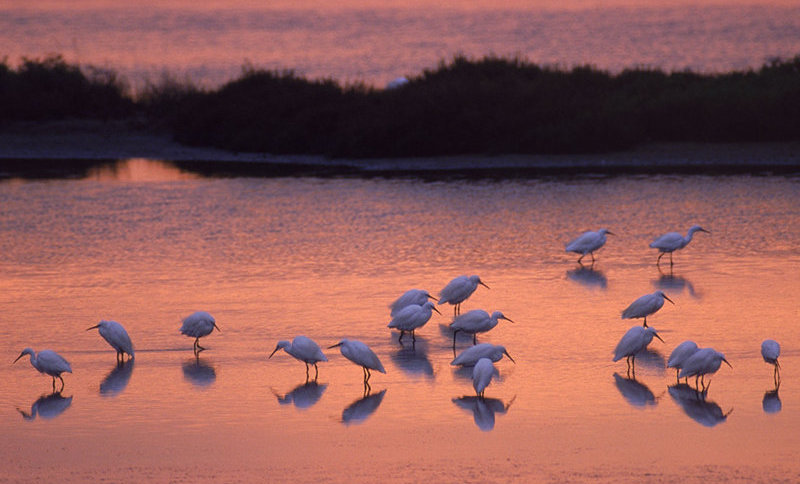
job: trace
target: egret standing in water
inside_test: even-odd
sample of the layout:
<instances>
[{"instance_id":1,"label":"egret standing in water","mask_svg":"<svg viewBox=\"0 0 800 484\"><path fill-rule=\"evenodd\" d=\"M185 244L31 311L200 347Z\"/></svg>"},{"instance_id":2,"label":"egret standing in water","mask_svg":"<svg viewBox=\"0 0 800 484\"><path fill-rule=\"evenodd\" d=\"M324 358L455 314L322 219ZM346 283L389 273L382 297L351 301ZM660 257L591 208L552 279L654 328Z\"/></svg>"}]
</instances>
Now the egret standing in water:
<instances>
[{"instance_id":1,"label":"egret standing in water","mask_svg":"<svg viewBox=\"0 0 800 484\"><path fill-rule=\"evenodd\" d=\"M433 310L441 314L435 307L434 302L428 301L420 305L412 304L405 307L394 315L393 319L388 325L389 328L395 328L401 331L399 342L402 344L403 337L406 332L410 332L412 336L412 341L415 342L415 330L421 327L427 323L431 317Z\"/></svg>"},{"instance_id":2,"label":"egret standing in water","mask_svg":"<svg viewBox=\"0 0 800 484\"><path fill-rule=\"evenodd\" d=\"M705 392L707 388L704 382L704 376L707 374L714 374L720 367L722 362L725 362L728 366L732 368L730 364L725 358L724 354L718 352L712 348L701 348L683 362L682 368L678 376L681 378L695 376L696 380L696 388L700 391ZM701 391L698 382L699 377L702 385Z\"/></svg>"},{"instance_id":3,"label":"egret standing in water","mask_svg":"<svg viewBox=\"0 0 800 484\"><path fill-rule=\"evenodd\" d=\"M210 334L216 328L220 333L221 331L216 324L215 320L208 312L202 311L197 311L184 319L180 331L183 334L195 338L193 349L196 354L206 349L199 344L199 338Z\"/></svg>"},{"instance_id":4,"label":"egret standing in water","mask_svg":"<svg viewBox=\"0 0 800 484\"><path fill-rule=\"evenodd\" d=\"M602 228L597 231L587 231L566 245L566 251L581 254L581 257L576 261L580 264L585 255L590 254L592 258L592 264L594 264L595 260L593 252L601 248L606 242L606 234L615 235L607 229Z\"/></svg>"},{"instance_id":5,"label":"egret standing in water","mask_svg":"<svg viewBox=\"0 0 800 484\"><path fill-rule=\"evenodd\" d=\"M480 358L473 368L473 386L476 392L476 395L480 398L484 398L485 388L489 385L496 370L491 360L487 358Z\"/></svg>"},{"instance_id":6,"label":"egret standing in water","mask_svg":"<svg viewBox=\"0 0 800 484\"><path fill-rule=\"evenodd\" d=\"M87 329L87 331L94 329L98 329L100 335L107 341L110 346L116 350L117 363L124 362L124 354L128 354L130 359L134 359L134 351L131 339L123 326L119 323L115 321L111 321L101 320L98 324Z\"/></svg>"},{"instance_id":7,"label":"egret standing in water","mask_svg":"<svg viewBox=\"0 0 800 484\"><path fill-rule=\"evenodd\" d=\"M473 344L477 344L476 337L477 333L487 332L496 326L500 319L506 320L513 323L514 321L509 318L505 317L501 311L495 311L490 315L485 310L475 309L461 315L457 316L449 326L454 331L453 338L453 345L455 348L456 340L456 336L459 331L473 335Z\"/></svg>"},{"instance_id":8,"label":"egret standing in water","mask_svg":"<svg viewBox=\"0 0 800 484\"><path fill-rule=\"evenodd\" d=\"M25 348L12 364L15 363L26 354L30 355L30 361L32 366L41 373L47 374L52 377L53 390L55 393L55 381L57 377L60 380L62 385L59 392L64 390L64 381L61 375L63 372L72 373L70 364L62 357L52 350L42 350L37 355L33 349L29 348Z\"/></svg>"},{"instance_id":9,"label":"egret standing in water","mask_svg":"<svg viewBox=\"0 0 800 484\"><path fill-rule=\"evenodd\" d=\"M627 319L644 318L643 326L647 327L646 317L649 315L656 313L663 305L665 300L666 300L673 304L675 303L665 295L662 291L658 290L651 294L647 294L638 298L627 307L622 313L622 319Z\"/></svg>"},{"instance_id":10,"label":"egret standing in water","mask_svg":"<svg viewBox=\"0 0 800 484\"><path fill-rule=\"evenodd\" d=\"M612 361L615 362L626 356L627 369L629 376L632 368L635 375L635 358L636 354L644 350L654 337L663 342L663 341L654 328L637 326L633 326L625 333L614 350L614 357Z\"/></svg>"},{"instance_id":11,"label":"egret standing in water","mask_svg":"<svg viewBox=\"0 0 800 484\"><path fill-rule=\"evenodd\" d=\"M350 361L362 367L364 375L364 380L365 386L369 386L368 381L371 375L370 370L375 370L385 374L386 372L382 364L375 353L363 342L355 340L342 339L340 342L328 348L340 347L341 354Z\"/></svg>"},{"instance_id":12,"label":"egret standing in water","mask_svg":"<svg viewBox=\"0 0 800 484\"><path fill-rule=\"evenodd\" d=\"M478 285L482 285L488 289L490 287L482 282L479 276L475 275L469 276L463 275L453 279L441 290L438 304L451 303L454 307L454 316L460 314L460 304L464 301L476 290Z\"/></svg>"},{"instance_id":13,"label":"egret standing in water","mask_svg":"<svg viewBox=\"0 0 800 484\"><path fill-rule=\"evenodd\" d=\"M762 341L761 350L762 356L765 362L774 365L774 373L773 375L776 386L780 380L780 366L778 362L778 358L780 354L780 346L778 342L774 340L769 339Z\"/></svg>"},{"instance_id":14,"label":"egret standing in water","mask_svg":"<svg viewBox=\"0 0 800 484\"><path fill-rule=\"evenodd\" d=\"M683 364L686 360L698 350L697 344L690 339L679 344L671 353L668 359L667 368L676 368L676 377L679 374Z\"/></svg>"},{"instance_id":15,"label":"egret standing in water","mask_svg":"<svg viewBox=\"0 0 800 484\"><path fill-rule=\"evenodd\" d=\"M272 357L281 347L287 353L296 359L305 363L306 369L306 378L309 379L309 364L313 364L315 369L315 382L318 377L318 368L317 363L321 361L326 362L328 361L327 357L323 354L318 344L309 338L301 335L294 338L292 342L285 340L279 341L273 352L269 355L268 359Z\"/></svg>"},{"instance_id":16,"label":"egret standing in water","mask_svg":"<svg viewBox=\"0 0 800 484\"><path fill-rule=\"evenodd\" d=\"M504 346L498 345L494 345L490 343L481 343L468 348L461 352L451 363L451 365L458 366L473 366L482 358L488 358L493 362L497 362L505 355L510 360L515 363L514 359L509 355Z\"/></svg>"},{"instance_id":17,"label":"egret standing in water","mask_svg":"<svg viewBox=\"0 0 800 484\"><path fill-rule=\"evenodd\" d=\"M661 257L666 253L670 253L670 266L673 265L672 253L685 247L690 243L695 232L699 231L707 233L711 233L698 225L693 225L688 231L687 236L683 236L677 232L673 232L667 233L655 239L649 246L658 250L660 253L657 260L657 265L659 265Z\"/></svg>"},{"instance_id":18,"label":"egret standing in water","mask_svg":"<svg viewBox=\"0 0 800 484\"><path fill-rule=\"evenodd\" d=\"M417 289L410 289L389 305L391 311L390 315L393 317L400 311L407 306L412 305L412 304L421 306L431 299L436 300L428 291Z\"/></svg>"}]
</instances>

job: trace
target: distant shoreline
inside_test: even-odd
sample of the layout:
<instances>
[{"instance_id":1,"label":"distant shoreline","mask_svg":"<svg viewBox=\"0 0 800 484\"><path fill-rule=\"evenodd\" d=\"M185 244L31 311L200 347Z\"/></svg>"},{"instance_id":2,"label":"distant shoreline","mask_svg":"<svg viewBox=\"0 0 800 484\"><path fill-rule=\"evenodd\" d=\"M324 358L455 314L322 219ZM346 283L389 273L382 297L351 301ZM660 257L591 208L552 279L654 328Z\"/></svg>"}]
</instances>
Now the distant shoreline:
<instances>
[{"instance_id":1,"label":"distant shoreline","mask_svg":"<svg viewBox=\"0 0 800 484\"><path fill-rule=\"evenodd\" d=\"M411 158L377 158L355 159L302 155L273 155L261 153L238 153L214 148L185 146L172 140L168 134L151 131L124 121L69 120L45 122L19 122L8 125L0 133L0 177L19 172L36 172L39 168L51 170L109 161L139 158L168 161L192 170L214 174L269 176L328 176L345 175L362 176L445 175L449 176L500 177L585 174L728 173L768 173L785 174L800 173L800 142L728 143L654 143L625 151L597 154L543 155L467 155Z\"/></svg>"}]
</instances>

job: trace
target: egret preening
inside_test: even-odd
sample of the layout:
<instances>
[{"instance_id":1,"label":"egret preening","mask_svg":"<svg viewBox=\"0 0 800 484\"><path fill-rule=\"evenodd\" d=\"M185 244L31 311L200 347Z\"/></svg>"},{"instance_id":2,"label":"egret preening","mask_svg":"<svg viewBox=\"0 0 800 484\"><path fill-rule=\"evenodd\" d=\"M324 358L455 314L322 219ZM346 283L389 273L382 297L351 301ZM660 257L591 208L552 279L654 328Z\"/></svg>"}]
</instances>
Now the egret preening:
<instances>
[{"instance_id":1,"label":"egret preening","mask_svg":"<svg viewBox=\"0 0 800 484\"><path fill-rule=\"evenodd\" d=\"M215 320L208 312L202 311L197 311L184 319L180 330L182 334L195 338L193 349L195 353L206 349L199 344L199 338L210 334L215 327L220 333L221 331L216 324Z\"/></svg>"},{"instance_id":2,"label":"egret preening","mask_svg":"<svg viewBox=\"0 0 800 484\"><path fill-rule=\"evenodd\" d=\"M594 264L595 260L593 252L601 248L606 242L606 234L615 235L607 229L603 228L596 231L587 231L566 245L566 251L581 254L581 257L576 261L580 264L585 255L590 254L592 258L592 264Z\"/></svg>"},{"instance_id":3,"label":"egret preening","mask_svg":"<svg viewBox=\"0 0 800 484\"><path fill-rule=\"evenodd\" d=\"M294 338L292 342L284 340L279 341L273 352L269 355L268 359L272 357L281 347L287 353L296 359L305 363L306 367L306 378L309 379L309 364L313 364L315 369L315 382L318 376L318 370L317 363L321 361L326 362L328 361L327 357L323 354L318 344L309 338L301 335Z\"/></svg>"},{"instance_id":4,"label":"egret preening","mask_svg":"<svg viewBox=\"0 0 800 484\"><path fill-rule=\"evenodd\" d=\"M699 377L703 388L704 393L707 389L704 380L704 375L715 373L720 367L722 362L725 362L728 366L732 368L730 364L725 358L724 354L718 352L712 348L701 348L683 362L682 368L678 376L681 378L695 376L696 388L701 391L697 381Z\"/></svg>"},{"instance_id":5,"label":"egret preening","mask_svg":"<svg viewBox=\"0 0 800 484\"><path fill-rule=\"evenodd\" d=\"M412 342L416 341L414 331L428 322L432 315L433 310L441 314L435 307L434 303L430 301L426 301L421 305L412 304L405 307L395 314L392 320L388 325L389 328L395 328L401 331L399 342L402 343L402 338L406 332L410 332L412 336Z\"/></svg>"},{"instance_id":6,"label":"egret preening","mask_svg":"<svg viewBox=\"0 0 800 484\"><path fill-rule=\"evenodd\" d=\"M495 371L492 361L487 358L481 358L476 363L473 370L473 386L476 392L476 396L483 398L484 396L485 389L490 383Z\"/></svg>"},{"instance_id":7,"label":"egret preening","mask_svg":"<svg viewBox=\"0 0 800 484\"><path fill-rule=\"evenodd\" d=\"M675 303L665 295L662 291L658 290L651 294L647 294L638 298L627 307L622 313L622 319L644 318L643 326L647 327L646 317L649 315L656 313L663 305L665 300L666 300L673 304Z\"/></svg>"},{"instance_id":8,"label":"egret preening","mask_svg":"<svg viewBox=\"0 0 800 484\"><path fill-rule=\"evenodd\" d=\"M667 364L667 368L676 368L676 378L679 373L684 362L699 349L698 348L697 344L691 340L687 340L678 345L672 352L669 357Z\"/></svg>"},{"instance_id":9,"label":"egret preening","mask_svg":"<svg viewBox=\"0 0 800 484\"><path fill-rule=\"evenodd\" d=\"M124 362L124 354L127 353L130 359L134 358L134 349L130 338L127 332L121 324L115 321L111 321L102 320L98 324L87 329L87 331L94 329L98 329L100 335L107 341L110 346L116 350L117 362Z\"/></svg>"},{"instance_id":10,"label":"egret preening","mask_svg":"<svg viewBox=\"0 0 800 484\"><path fill-rule=\"evenodd\" d=\"M660 253L657 260L657 266L660 262L660 258L665 254L670 253L670 266L673 265L672 253L685 247L690 243L695 232L699 231L709 233L711 233L698 225L694 225L689 229L687 234L684 238L679 232L673 232L667 233L655 239L649 246L658 250Z\"/></svg>"},{"instance_id":11,"label":"egret preening","mask_svg":"<svg viewBox=\"0 0 800 484\"><path fill-rule=\"evenodd\" d=\"M458 316L454 320L449 326L454 331L453 340L453 344L455 348L456 336L459 331L473 335L473 344L476 344L476 337L477 333L481 333L489 331L497 325L500 319L506 320L513 323L514 321L504 316L501 311L494 311L491 315L484 310L476 309Z\"/></svg>"},{"instance_id":12,"label":"egret preening","mask_svg":"<svg viewBox=\"0 0 800 484\"><path fill-rule=\"evenodd\" d=\"M61 375L63 372L72 373L70 364L62 357L52 350L42 350L37 355L33 349L29 348L25 348L12 364L15 363L26 354L30 355L30 361L32 366L41 373L47 374L52 377L53 390L55 393L55 381L57 377L60 380L62 385L59 392L64 390L64 381Z\"/></svg>"},{"instance_id":13,"label":"egret preening","mask_svg":"<svg viewBox=\"0 0 800 484\"><path fill-rule=\"evenodd\" d=\"M365 386L368 386L368 381L371 375L370 370L375 370L385 374L386 372L382 364L375 353L365 344L361 341L355 340L342 339L340 342L328 348L340 347L341 354L350 361L362 367L364 375L364 380Z\"/></svg>"},{"instance_id":14,"label":"egret preening","mask_svg":"<svg viewBox=\"0 0 800 484\"><path fill-rule=\"evenodd\" d=\"M636 354L644 350L654 337L663 342L663 341L654 328L646 327L642 327L637 325L629 329L623 336L614 350L614 362L626 357L628 375L632 368L635 374L635 358Z\"/></svg>"},{"instance_id":15,"label":"egret preening","mask_svg":"<svg viewBox=\"0 0 800 484\"><path fill-rule=\"evenodd\" d=\"M769 339L762 341L761 350L762 356L765 362L774 365L774 371L773 375L776 386L780 380L780 366L778 362L778 358L780 354L780 346L778 342L774 340Z\"/></svg>"},{"instance_id":16,"label":"egret preening","mask_svg":"<svg viewBox=\"0 0 800 484\"><path fill-rule=\"evenodd\" d=\"M401 310L407 306L412 305L423 305L431 299L436 300L428 291L417 289L410 289L389 305L391 311L390 315L393 317Z\"/></svg>"},{"instance_id":17,"label":"egret preening","mask_svg":"<svg viewBox=\"0 0 800 484\"><path fill-rule=\"evenodd\" d=\"M460 304L464 301L476 290L478 285L482 285L488 289L490 287L481 281L480 277L476 275L468 276L463 275L455 278L451 281L441 290L438 304L449 303L454 306L454 316L460 314Z\"/></svg>"},{"instance_id":18,"label":"egret preening","mask_svg":"<svg viewBox=\"0 0 800 484\"><path fill-rule=\"evenodd\" d=\"M494 345L490 343L481 343L468 348L459 354L451 363L451 365L460 366L474 366L482 358L487 358L493 362L497 362L505 355L510 360L515 363L514 359L509 355L504 346L498 345Z\"/></svg>"}]
</instances>

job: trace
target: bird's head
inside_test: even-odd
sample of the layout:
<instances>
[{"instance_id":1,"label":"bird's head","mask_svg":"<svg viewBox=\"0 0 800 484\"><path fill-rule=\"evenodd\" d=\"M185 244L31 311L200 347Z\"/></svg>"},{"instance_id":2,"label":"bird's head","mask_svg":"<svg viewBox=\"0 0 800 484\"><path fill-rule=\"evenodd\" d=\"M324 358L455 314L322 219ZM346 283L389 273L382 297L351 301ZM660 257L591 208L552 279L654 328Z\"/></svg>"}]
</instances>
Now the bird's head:
<instances>
[{"instance_id":1,"label":"bird's head","mask_svg":"<svg viewBox=\"0 0 800 484\"><path fill-rule=\"evenodd\" d=\"M657 296L658 295L667 301L668 301L674 305L674 303L663 291L659 290L660 291L656 291Z\"/></svg>"},{"instance_id":2,"label":"bird's head","mask_svg":"<svg viewBox=\"0 0 800 484\"><path fill-rule=\"evenodd\" d=\"M728 362L722 353L718 353L718 354L720 357L721 361L725 363L732 369L732 365Z\"/></svg>"},{"instance_id":3,"label":"bird's head","mask_svg":"<svg viewBox=\"0 0 800 484\"><path fill-rule=\"evenodd\" d=\"M470 275L470 280L474 283L481 285L489 289L489 286L484 283L480 278L478 275L472 275L471 277Z\"/></svg>"},{"instance_id":4,"label":"bird's head","mask_svg":"<svg viewBox=\"0 0 800 484\"><path fill-rule=\"evenodd\" d=\"M599 232L605 235L616 235L616 234L605 228L603 228L599 230Z\"/></svg>"},{"instance_id":5,"label":"bird's head","mask_svg":"<svg viewBox=\"0 0 800 484\"><path fill-rule=\"evenodd\" d=\"M86 331L93 330L91 329L96 329L104 327L106 325L106 321L100 321L99 323L93 326L86 329Z\"/></svg>"},{"instance_id":6,"label":"bird's head","mask_svg":"<svg viewBox=\"0 0 800 484\"><path fill-rule=\"evenodd\" d=\"M328 347L328 349L332 349L333 348L342 346L342 345L348 340L344 339L338 342L338 343Z\"/></svg>"},{"instance_id":7,"label":"bird's head","mask_svg":"<svg viewBox=\"0 0 800 484\"><path fill-rule=\"evenodd\" d=\"M505 316L504 315L501 311L495 311L492 315L493 318L498 320L502 319L513 323L515 322L511 319Z\"/></svg>"},{"instance_id":8,"label":"bird's head","mask_svg":"<svg viewBox=\"0 0 800 484\"><path fill-rule=\"evenodd\" d=\"M514 363L515 363L515 361L510 355L505 348L501 346L503 354L510 360Z\"/></svg>"},{"instance_id":9,"label":"bird's head","mask_svg":"<svg viewBox=\"0 0 800 484\"><path fill-rule=\"evenodd\" d=\"M708 233L710 234L711 232L703 228L699 225L693 225L689 230L690 233L693 233L698 231Z\"/></svg>"},{"instance_id":10,"label":"bird's head","mask_svg":"<svg viewBox=\"0 0 800 484\"><path fill-rule=\"evenodd\" d=\"M272 357L277 351L283 348L287 348L290 347L291 343L289 341L285 340L280 340L277 344L275 348L269 356L268 359Z\"/></svg>"},{"instance_id":11,"label":"bird's head","mask_svg":"<svg viewBox=\"0 0 800 484\"><path fill-rule=\"evenodd\" d=\"M32 355L34 354L34 351L30 348L25 348L16 359L11 363L13 364L27 354Z\"/></svg>"},{"instance_id":12,"label":"bird's head","mask_svg":"<svg viewBox=\"0 0 800 484\"><path fill-rule=\"evenodd\" d=\"M651 327L648 327L644 329L654 337L661 341L663 343L664 343L663 339L658 335L655 329Z\"/></svg>"}]
</instances>

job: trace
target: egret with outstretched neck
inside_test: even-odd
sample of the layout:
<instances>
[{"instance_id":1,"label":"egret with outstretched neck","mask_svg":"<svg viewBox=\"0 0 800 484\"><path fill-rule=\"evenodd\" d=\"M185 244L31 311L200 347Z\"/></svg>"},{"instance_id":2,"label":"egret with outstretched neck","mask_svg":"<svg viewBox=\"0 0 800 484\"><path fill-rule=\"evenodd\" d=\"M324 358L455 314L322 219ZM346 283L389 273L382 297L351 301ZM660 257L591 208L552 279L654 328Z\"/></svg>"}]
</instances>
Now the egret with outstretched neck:
<instances>
[{"instance_id":1,"label":"egret with outstretched neck","mask_svg":"<svg viewBox=\"0 0 800 484\"><path fill-rule=\"evenodd\" d=\"M662 291L658 290L651 294L647 294L638 298L627 307L622 313L622 319L629 319L644 318L643 326L647 327L646 317L660 310L666 300L673 304L675 303L665 295Z\"/></svg>"},{"instance_id":2,"label":"egret with outstretched neck","mask_svg":"<svg viewBox=\"0 0 800 484\"><path fill-rule=\"evenodd\" d=\"M301 335L294 338L291 342L287 340L282 340L278 342L275 348L269 356L269 360L279 349L283 349L286 353L298 360L304 362L306 367L306 378L308 381L309 375L309 365L313 364L315 371L315 382L318 377L318 368L317 363L321 361L326 362L328 361L327 357L323 354L318 344L306 336Z\"/></svg>"},{"instance_id":3,"label":"egret with outstretched neck","mask_svg":"<svg viewBox=\"0 0 800 484\"><path fill-rule=\"evenodd\" d=\"M488 289L490 287L482 282L478 275L469 276L463 275L453 279L441 290L438 302L439 305L446 303L451 303L454 307L454 316L460 314L460 310L461 303L471 296L476 289L478 285L482 285Z\"/></svg>"},{"instance_id":4,"label":"egret with outstretched neck","mask_svg":"<svg viewBox=\"0 0 800 484\"><path fill-rule=\"evenodd\" d=\"M94 329L98 329L100 335L107 341L110 346L116 350L117 363L124 362L124 354L128 354L130 359L134 359L134 351L132 341L124 327L119 323L115 321L111 321L101 320L98 324L87 329L87 331Z\"/></svg>"},{"instance_id":5,"label":"egret with outstretched neck","mask_svg":"<svg viewBox=\"0 0 800 484\"><path fill-rule=\"evenodd\" d=\"M196 354L206 349L199 344L199 338L203 337L211 333L215 328L221 332L214 319L208 312L202 311L197 311L184 319L180 331L183 334L195 338L193 346L193 350Z\"/></svg>"},{"instance_id":6,"label":"egret with outstretched neck","mask_svg":"<svg viewBox=\"0 0 800 484\"><path fill-rule=\"evenodd\" d=\"M52 377L53 390L55 393L55 381L57 377L60 380L62 385L59 391L63 391L65 383L61 375L63 372L72 373L71 365L65 359L55 352L51 350L42 350L37 354L32 348L25 348L15 360L12 364L15 363L26 354L30 355L30 361L32 366L38 371Z\"/></svg>"},{"instance_id":7,"label":"egret with outstretched neck","mask_svg":"<svg viewBox=\"0 0 800 484\"><path fill-rule=\"evenodd\" d=\"M710 233L710 231L704 229L698 225L694 225L689 229L687 234L684 238L679 232L672 232L662 235L654 240L649 246L658 250L659 254L657 261L657 265L660 265L660 260L664 254L669 253L670 255L670 266L673 266L673 257L672 255L674 251L682 249L688 245L691 241L695 232L701 232Z\"/></svg>"},{"instance_id":8,"label":"egret with outstretched neck","mask_svg":"<svg viewBox=\"0 0 800 484\"><path fill-rule=\"evenodd\" d=\"M602 228L597 231L587 231L566 245L566 251L581 254L581 256L577 262L582 265L582 259L588 254L590 254L592 258L592 264L594 264L595 260L593 252L601 248L606 242L606 235L616 235L607 229Z\"/></svg>"},{"instance_id":9,"label":"egret with outstretched neck","mask_svg":"<svg viewBox=\"0 0 800 484\"><path fill-rule=\"evenodd\" d=\"M430 320L433 311L441 314L435 306L433 302L428 301L420 305L412 304L405 307L394 315L393 319L388 323L388 327L397 329L401 331L399 342L402 344L403 337L406 332L410 332L412 337L412 342L416 342L415 334L415 330L425 325Z\"/></svg>"},{"instance_id":10,"label":"egret with outstretched neck","mask_svg":"<svg viewBox=\"0 0 800 484\"><path fill-rule=\"evenodd\" d=\"M491 315L484 310L476 309L463 314L456 317L449 326L453 331L453 345L455 349L456 336L459 331L473 335L473 344L477 343L476 337L478 333L487 332L495 327L501 319L514 323L510 318L505 317L501 311L494 311Z\"/></svg>"},{"instance_id":11,"label":"egret with outstretched neck","mask_svg":"<svg viewBox=\"0 0 800 484\"><path fill-rule=\"evenodd\" d=\"M490 343L481 343L468 348L461 352L451 363L451 365L458 366L473 366L482 358L487 358L493 362L499 361L504 355L515 364L514 360L502 345L494 345Z\"/></svg>"}]
</instances>

